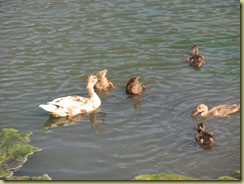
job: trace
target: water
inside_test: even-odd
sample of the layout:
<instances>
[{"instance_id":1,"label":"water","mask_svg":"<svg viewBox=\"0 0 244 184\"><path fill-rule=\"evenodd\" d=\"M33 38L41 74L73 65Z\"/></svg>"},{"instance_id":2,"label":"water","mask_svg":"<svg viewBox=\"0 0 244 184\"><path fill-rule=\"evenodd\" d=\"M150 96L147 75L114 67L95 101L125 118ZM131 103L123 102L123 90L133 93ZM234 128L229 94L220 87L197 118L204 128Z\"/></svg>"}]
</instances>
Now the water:
<instances>
[{"instance_id":1,"label":"water","mask_svg":"<svg viewBox=\"0 0 244 184\"><path fill-rule=\"evenodd\" d=\"M211 118L207 120L207 130L215 133L217 143L212 150L202 150L195 141L196 128L199 119L189 116L199 103L206 103L210 108L222 104L240 103L240 2L232 0L220 1L206 1L176 0L167 2L158 0L148 1L81 1L67 0L63 1L47 0L38 1L28 0L23 1L1 0L0 5L1 28L0 33L0 60L1 64L0 77L0 99L1 128L11 127L23 132L33 132L30 143L43 150L34 154L15 175L37 176L46 173L55 180L129 180L140 174L159 173L176 173L201 179L208 179L230 174L233 170L240 169L240 112L229 118ZM102 103L101 110L89 116L77 116L78 123L73 123L63 118L50 118L38 105L62 96L73 95L86 96L86 78L89 73L96 73L105 68L109 70L107 76L118 88L108 93L99 93ZM147 89L140 98L132 99L125 96L125 85L129 78L137 74L141 75L141 82L146 85ZM192 43L198 44L200 53L206 57L206 63L199 71L193 68L185 61L189 56Z\"/></svg>"}]
</instances>

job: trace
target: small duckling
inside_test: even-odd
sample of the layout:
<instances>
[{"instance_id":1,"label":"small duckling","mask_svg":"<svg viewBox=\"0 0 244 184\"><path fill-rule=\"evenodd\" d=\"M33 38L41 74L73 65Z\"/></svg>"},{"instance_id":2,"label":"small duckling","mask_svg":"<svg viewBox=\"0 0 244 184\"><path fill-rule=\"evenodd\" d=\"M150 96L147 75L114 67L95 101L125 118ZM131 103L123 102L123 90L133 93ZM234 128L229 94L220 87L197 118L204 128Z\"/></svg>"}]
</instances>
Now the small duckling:
<instances>
[{"instance_id":1,"label":"small duckling","mask_svg":"<svg viewBox=\"0 0 244 184\"><path fill-rule=\"evenodd\" d=\"M140 79L139 75L133 77L127 82L126 87L126 94L133 95L141 95L144 89L146 89L145 85L142 85L139 81L139 77Z\"/></svg>"},{"instance_id":2,"label":"small duckling","mask_svg":"<svg viewBox=\"0 0 244 184\"><path fill-rule=\"evenodd\" d=\"M205 148L203 149L211 149L212 147L215 143L215 138L213 134L214 133L210 133L206 132L205 127L206 126L202 123L199 123L198 126L198 134L196 136L196 140L199 145L203 147Z\"/></svg>"},{"instance_id":3,"label":"small duckling","mask_svg":"<svg viewBox=\"0 0 244 184\"><path fill-rule=\"evenodd\" d=\"M198 48L194 43L190 49L191 51L192 49L193 55L190 56L187 60L191 65L197 68L201 67L204 63L205 65L205 58L204 56L199 54L198 52Z\"/></svg>"},{"instance_id":4,"label":"small duckling","mask_svg":"<svg viewBox=\"0 0 244 184\"><path fill-rule=\"evenodd\" d=\"M96 74L97 79L98 77L98 81L95 85L94 88L97 90L105 91L106 90L110 87L114 89L116 88L116 86L106 78L106 75L108 71L109 70L105 69L101 71Z\"/></svg>"},{"instance_id":5,"label":"small duckling","mask_svg":"<svg viewBox=\"0 0 244 184\"><path fill-rule=\"evenodd\" d=\"M208 109L207 105L203 104L199 104L196 109L192 116L196 116L199 113L201 113L200 116L205 118L209 116L222 117L229 117L230 115L231 114L236 112L239 111L240 107L240 105L239 104L227 105L221 105L213 108L209 110Z\"/></svg>"}]
</instances>

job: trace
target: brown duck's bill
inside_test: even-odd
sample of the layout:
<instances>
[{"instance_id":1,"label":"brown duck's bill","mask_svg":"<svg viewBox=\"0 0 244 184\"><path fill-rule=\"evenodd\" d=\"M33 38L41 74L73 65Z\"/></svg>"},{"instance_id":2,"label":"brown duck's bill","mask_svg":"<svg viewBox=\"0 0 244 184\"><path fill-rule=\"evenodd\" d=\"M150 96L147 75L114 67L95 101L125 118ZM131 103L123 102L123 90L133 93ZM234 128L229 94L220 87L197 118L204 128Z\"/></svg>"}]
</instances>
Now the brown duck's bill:
<instances>
[{"instance_id":1,"label":"brown duck's bill","mask_svg":"<svg viewBox=\"0 0 244 184\"><path fill-rule=\"evenodd\" d=\"M192 116L196 116L199 112L197 109L193 114L192 112Z\"/></svg>"}]
</instances>

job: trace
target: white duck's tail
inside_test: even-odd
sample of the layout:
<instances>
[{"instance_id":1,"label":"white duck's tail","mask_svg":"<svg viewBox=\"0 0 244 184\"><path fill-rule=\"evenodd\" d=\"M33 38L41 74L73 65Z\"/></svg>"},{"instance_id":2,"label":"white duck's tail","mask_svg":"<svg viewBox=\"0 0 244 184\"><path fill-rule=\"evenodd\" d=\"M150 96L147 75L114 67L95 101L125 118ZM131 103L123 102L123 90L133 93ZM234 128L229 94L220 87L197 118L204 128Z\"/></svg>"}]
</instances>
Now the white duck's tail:
<instances>
[{"instance_id":1,"label":"white duck's tail","mask_svg":"<svg viewBox=\"0 0 244 184\"><path fill-rule=\"evenodd\" d=\"M51 113L49 114L55 117L64 117L68 115L67 110L64 108L51 104L47 104L45 105L42 104L38 106L40 107L49 113Z\"/></svg>"},{"instance_id":2,"label":"white duck's tail","mask_svg":"<svg viewBox=\"0 0 244 184\"><path fill-rule=\"evenodd\" d=\"M46 111L50 113L55 112L53 111L57 110L57 106L51 104L45 105L44 104L40 104L39 107L40 107Z\"/></svg>"}]
</instances>

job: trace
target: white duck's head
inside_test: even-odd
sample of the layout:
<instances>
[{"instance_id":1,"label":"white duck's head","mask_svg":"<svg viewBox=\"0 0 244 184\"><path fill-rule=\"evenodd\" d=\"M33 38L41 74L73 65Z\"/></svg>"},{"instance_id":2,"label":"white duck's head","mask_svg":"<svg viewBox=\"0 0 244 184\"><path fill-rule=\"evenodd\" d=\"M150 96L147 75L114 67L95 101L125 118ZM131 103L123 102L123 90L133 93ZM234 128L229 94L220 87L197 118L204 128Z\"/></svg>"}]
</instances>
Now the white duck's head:
<instances>
[{"instance_id":1,"label":"white duck's head","mask_svg":"<svg viewBox=\"0 0 244 184\"><path fill-rule=\"evenodd\" d=\"M98 79L95 75L91 74L90 74L87 79L87 85L89 85L94 86L98 81Z\"/></svg>"}]
</instances>

